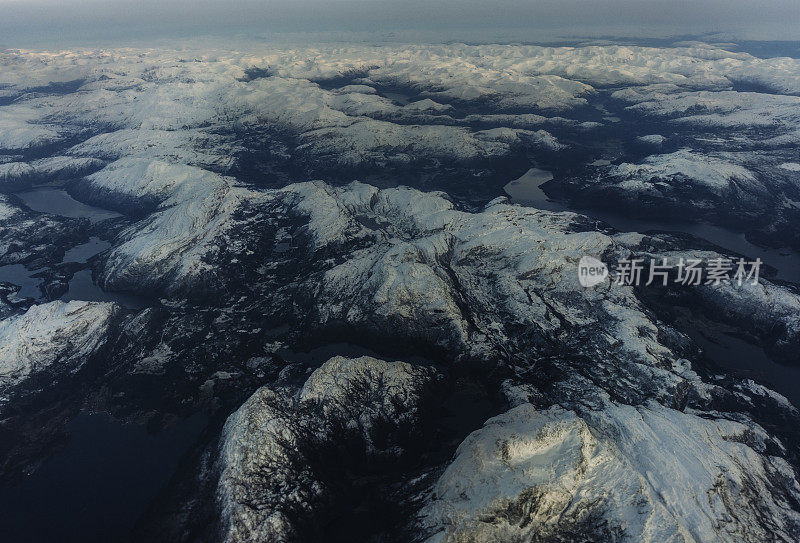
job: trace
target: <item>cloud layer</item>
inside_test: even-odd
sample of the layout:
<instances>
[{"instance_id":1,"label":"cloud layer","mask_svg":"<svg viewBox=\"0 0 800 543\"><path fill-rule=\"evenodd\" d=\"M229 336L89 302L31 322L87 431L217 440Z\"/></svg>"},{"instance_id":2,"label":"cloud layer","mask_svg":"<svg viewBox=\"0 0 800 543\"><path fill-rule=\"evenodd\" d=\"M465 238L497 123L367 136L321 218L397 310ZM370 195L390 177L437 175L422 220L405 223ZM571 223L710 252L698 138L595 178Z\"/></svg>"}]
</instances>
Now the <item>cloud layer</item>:
<instances>
[{"instance_id":1,"label":"cloud layer","mask_svg":"<svg viewBox=\"0 0 800 543\"><path fill-rule=\"evenodd\" d=\"M797 39L800 35L800 14L791 0L777 0L766 3L755 3L742 0L708 0L700 2L673 2L665 0L612 0L601 2L581 0L527 2L522 0L505 0L490 3L466 0L390 2L385 0L288 1L248 0L232 3L215 0L190 1L186 0L128 2L120 0L69 0L65 2L50 0L0 0L0 32L5 46L15 46L23 42L70 43L105 41L112 43L142 39L209 34L223 35L331 31L359 32L424 31L433 39L481 40L488 37L481 32L505 34L509 39L539 41L564 36L607 35L652 37L697 34L712 32L731 32L740 37L756 37L760 39Z\"/></svg>"}]
</instances>

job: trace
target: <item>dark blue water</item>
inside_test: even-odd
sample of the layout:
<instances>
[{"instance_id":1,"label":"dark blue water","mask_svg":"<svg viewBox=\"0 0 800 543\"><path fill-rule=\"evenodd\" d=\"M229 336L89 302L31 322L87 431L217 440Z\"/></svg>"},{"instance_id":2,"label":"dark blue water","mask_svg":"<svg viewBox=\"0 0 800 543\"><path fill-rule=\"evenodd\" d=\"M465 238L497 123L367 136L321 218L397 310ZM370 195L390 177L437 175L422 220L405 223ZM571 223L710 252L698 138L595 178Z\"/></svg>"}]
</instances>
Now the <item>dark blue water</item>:
<instances>
[{"instance_id":1,"label":"dark blue water","mask_svg":"<svg viewBox=\"0 0 800 543\"><path fill-rule=\"evenodd\" d=\"M41 293L38 287L40 280L32 276L39 270L29 270L21 264L13 264L11 265L0 266L0 282L6 282L22 287L15 296L18 298L32 298L36 299L40 297Z\"/></svg>"},{"instance_id":2,"label":"dark blue water","mask_svg":"<svg viewBox=\"0 0 800 543\"><path fill-rule=\"evenodd\" d=\"M65 191L57 187L47 186L16 194L32 209L39 212L75 218L86 218L93 222L121 216L116 212L84 204L74 199ZM115 302L132 309L139 309L148 305L147 301L141 298L123 293L109 292L103 291L93 280L89 269L76 272L69 283L68 291L60 299L66 301L73 300ZM24 287L18 296L29 296L39 300L41 294L38 288L38 280L29 276L32 274L21 266L0 268L0 281L6 281ZM92 236L88 242L74 247L67 251L62 262L73 262L84 263L97 254L111 247L111 243Z\"/></svg>"},{"instance_id":3,"label":"dark blue water","mask_svg":"<svg viewBox=\"0 0 800 543\"><path fill-rule=\"evenodd\" d=\"M785 57L800 58L800 41L742 41L736 43L735 47L731 47L730 50L745 52L757 57L764 58Z\"/></svg>"},{"instance_id":4,"label":"dark blue water","mask_svg":"<svg viewBox=\"0 0 800 543\"><path fill-rule=\"evenodd\" d=\"M64 449L48 460L35 472L15 484L0 488L0 540L8 543L41 542L58 542L105 543L125 540L137 519L176 469L181 458L195 442L207 422L202 415L195 415L157 434L148 434L144 425L119 424L103 414L81 414L68 424L70 441Z\"/></svg>"},{"instance_id":5,"label":"dark blue water","mask_svg":"<svg viewBox=\"0 0 800 543\"><path fill-rule=\"evenodd\" d=\"M84 269L75 273L69 283L67 292L60 299L64 301L79 300L86 301L115 302L125 307L133 309L140 309L147 306L148 302L141 297L119 292L110 292L102 290L92 279L91 269ZM87 243L76 246L65 253L63 262L75 262L84 263L97 254L111 247L110 243L93 236Z\"/></svg>"},{"instance_id":6,"label":"dark blue water","mask_svg":"<svg viewBox=\"0 0 800 543\"><path fill-rule=\"evenodd\" d=\"M86 243L76 246L65 252L65 255L62 261L65 262L74 262L83 263L87 262L89 258L111 247L110 243L97 237L91 237L89 241Z\"/></svg>"},{"instance_id":7,"label":"dark blue water","mask_svg":"<svg viewBox=\"0 0 800 543\"><path fill-rule=\"evenodd\" d=\"M140 309L149 305L149 301L137 296L120 292L108 292L101 289L92 279L91 269L83 269L74 274L68 285L68 290L60 299L64 301L78 300L85 301L114 302L131 309ZM19 299L26 298L41 299L42 293L39 287L40 279L32 276L40 270L29 270L20 264L0 266L0 282L7 282L22 287L15 297ZM112 244L93 236L88 242L74 247L66 252L62 262L69 262L86 263L88 259L109 248Z\"/></svg>"},{"instance_id":8,"label":"dark blue water","mask_svg":"<svg viewBox=\"0 0 800 543\"><path fill-rule=\"evenodd\" d=\"M777 392L789 399L796 406L800 406L800 367L783 365L772 361L762 348L737 337L718 326L707 323L692 322L682 326L681 330L691 337L710 359L727 372L743 378L748 378Z\"/></svg>"},{"instance_id":9,"label":"dark blue water","mask_svg":"<svg viewBox=\"0 0 800 543\"><path fill-rule=\"evenodd\" d=\"M752 260L759 258L766 264L777 270L777 278L791 282L800 283L800 253L789 248L773 249L760 247L748 241L743 232L739 232L720 226L701 222L636 219L612 210L602 209L583 209L574 207L565 202L551 200L539 186L553 177L548 172L533 167L522 176L506 185L505 189L514 203L551 211L570 211L595 218L623 232L669 231L687 233L706 240L720 247L744 256Z\"/></svg>"},{"instance_id":10,"label":"dark blue water","mask_svg":"<svg viewBox=\"0 0 800 543\"><path fill-rule=\"evenodd\" d=\"M68 290L60 299L64 301L78 300L83 301L110 302L115 302L125 307L132 309L139 309L149 306L148 301L140 297L120 292L110 292L102 290L92 279L91 270L85 269L75 273L73 277L70 281Z\"/></svg>"},{"instance_id":11,"label":"dark blue water","mask_svg":"<svg viewBox=\"0 0 800 543\"><path fill-rule=\"evenodd\" d=\"M35 211L59 215L74 218L86 218L93 222L121 216L120 213L84 204L74 199L63 189L56 187L46 186L23 192L17 194L29 208Z\"/></svg>"}]
</instances>

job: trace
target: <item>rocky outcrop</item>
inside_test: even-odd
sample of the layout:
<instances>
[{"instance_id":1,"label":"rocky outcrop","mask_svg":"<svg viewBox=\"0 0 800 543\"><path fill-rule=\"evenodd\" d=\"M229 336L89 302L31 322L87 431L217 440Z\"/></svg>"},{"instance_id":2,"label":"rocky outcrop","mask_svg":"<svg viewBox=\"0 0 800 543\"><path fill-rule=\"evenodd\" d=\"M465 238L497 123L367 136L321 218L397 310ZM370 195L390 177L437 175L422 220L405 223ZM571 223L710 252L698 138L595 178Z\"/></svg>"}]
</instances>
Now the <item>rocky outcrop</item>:
<instances>
[{"instance_id":1,"label":"rocky outcrop","mask_svg":"<svg viewBox=\"0 0 800 543\"><path fill-rule=\"evenodd\" d=\"M355 461L345 453L359 453L346 445L354 440L362 445L361 455L371 457L378 453L397 458L402 452L403 439L393 433L406 431L405 442L420 422L421 411L435 374L430 368L413 366L402 362L387 362L369 357L354 359L335 357L324 364L311 375L298 395L292 396L265 387L257 391L227 420L220 439L216 501L219 513L219 539L228 542L274 542L319 536L326 517L335 508L337 480L346 464Z\"/></svg>"},{"instance_id":2,"label":"rocky outcrop","mask_svg":"<svg viewBox=\"0 0 800 543\"><path fill-rule=\"evenodd\" d=\"M17 264L26 264L33 269L42 267L48 264L53 265L60 262L66 249L89 239L89 221L38 213L30 210L18 199L13 196L0 195L0 265Z\"/></svg>"},{"instance_id":3,"label":"rocky outcrop","mask_svg":"<svg viewBox=\"0 0 800 543\"><path fill-rule=\"evenodd\" d=\"M110 325L119 308L115 304L71 301L66 303L57 301L45 304L32 306L24 313L9 317L0 322L0 410L7 408L17 396L33 394L51 388L81 370L110 339Z\"/></svg>"}]
</instances>

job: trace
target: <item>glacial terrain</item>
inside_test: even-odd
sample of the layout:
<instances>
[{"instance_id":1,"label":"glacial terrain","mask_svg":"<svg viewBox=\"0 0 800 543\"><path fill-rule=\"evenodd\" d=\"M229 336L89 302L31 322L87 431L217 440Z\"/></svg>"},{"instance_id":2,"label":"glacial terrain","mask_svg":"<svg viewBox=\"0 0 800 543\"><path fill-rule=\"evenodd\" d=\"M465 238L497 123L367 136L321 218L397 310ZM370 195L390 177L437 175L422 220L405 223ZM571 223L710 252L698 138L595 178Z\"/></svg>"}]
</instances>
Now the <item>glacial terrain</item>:
<instances>
[{"instance_id":1,"label":"glacial terrain","mask_svg":"<svg viewBox=\"0 0 800 543\"><path fill-rule=\"evenodd\" d=\"M204 49L189 47L0 51L0 508L14 513L0 520L0 530L19 540L251 542L342 541L455 543L505 541L800 541L800 90L800 59L744 53L737 45L690 41L653 46L581 42L570 45L270 44ZM676 262L680 259L762 259L759 282L618 284L621 261ZM586 255L605 261L612 275L593 288L580 285L577 264ZM56 495L75 505L68 514L30 515Z\"/></svg>"}]
</instances>

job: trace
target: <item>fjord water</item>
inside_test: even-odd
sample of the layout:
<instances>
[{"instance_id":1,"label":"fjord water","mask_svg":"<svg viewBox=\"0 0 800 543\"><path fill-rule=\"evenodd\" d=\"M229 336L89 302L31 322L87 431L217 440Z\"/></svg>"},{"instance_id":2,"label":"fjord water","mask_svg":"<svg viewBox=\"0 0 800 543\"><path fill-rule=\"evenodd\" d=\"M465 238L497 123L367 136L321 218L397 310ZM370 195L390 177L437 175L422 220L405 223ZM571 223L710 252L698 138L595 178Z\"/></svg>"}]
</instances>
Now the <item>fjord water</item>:
<instances>
[{"instance_id":1,"label":"fjord water","mask_svg":"<svg viewBox=\"0 0 800 543\"><path fill-rule=\"evenodd\" d=\"M73 277L70 281L68 290L60 299L63 301L69 301L74 300L104 302L115 302L129 309L140 309L148 306L147 301L138 296L117 292L104 291L93 281L90 269L85 269L75 273Z\"/></svg>"},{"instance_id":2,"label":"fjord water","mask_svg":"<svg viewBox=\"0 0 800 543\"><path fill-rule=\"evenodd\" d=\"M147 306L147 301L138 296L120 292L104 291L93 281L91 269L83 269L75 273L69 282L68 290L60 299L64 301L78 300L87 301L115 302L127 308L134 309L140 309ZM84 263L97 254L111 247L110 243L93 236L87 243L74 247L65 253L63 262L75 262Z\"/></svg>"},{"instance_id":3,"label":"fjord water","mask_svg":"<svg viewBox=\"0 0 800 543\"><path fill-rule=\"evenodd\" d=\"M159 490L174 472L180 459L189 449L207 423L202 415L195 415L155 434L149 433L144 425L120 423L103 414L82 413L67 424L68 444L33 473L12 484L0 487L0 541L70 541L93 542L122 541ZM118 213L78 202L58 187L43 187L17 194L32 210L74 218L86 218L93 222L119 217ZM138 309L147 305L140 297L102 290L92 279L90 268L75 273L61 301L79 300L116 302L128 308ZM21 264L0 267L0 280L23 286L17 297L40 298L39 281L34 275L38 270L28 270ZM111 247L109 242L93 236L89 240L66 251L62 262L86 263L90 258Z\"/></svg>"},{"instance_id":4,"label":"fjord water","mask_svg":"<svg viewBox=\"0 0 800 543\"><path fill-rule=\"evenodd\" d=\"M10 265L0 266L0 282L7 282L21 287L17 294L17 298L24 298L28 297L36 299L41 295L38 286L40 280L32 276L39 270L28 270L23 264L12 264Z\"/></svg>"},{"instance_id":5,"label":"fjord water","mask_svg":"<svg viewBox=\"0 0 800 543\"><path fill-rule=\"evenodd\" d=\"M746 239L744 234L727 228L702 222L631 218L622 213L611 210L594 208L588 209L574 207L564 202L551 200L542 189L542 185L553 179L552 173L538 168L531 168L521 177L508 183L504 189L514 203L556 212L569 211L588 216L604 222L616 229L625 232L669 231L689 234L708 241L722 248L753 260L760 258L765 264L777 269L777 279L800 283L800 253L790 249L769 249L757 246Z\"/></svg>"},{"instance_id":6,"label":"fjord water","mask_svg":"<svg viewBox=\"0 0 800 543\"><path fill-rule=\"evenodd\" d=\"M95 236L92 236L88 242L74 247L66 251L62 262L72 262L83 263L87 262L89 258L111 247L110 243Z\"/></svg>"},{"instance_id":7,"label":"fjord water","mask_svg":"<svg viewBox=\"0 0 800 543\"><path fill-rule=\"evenodd\" d=\"M17 194L29 208L36 211L74 218L86 218L93 222L121 216L120 213L81 203L73 198L63 189L53 186L46 186L23 192Z\"/></svg>"},{"instance_id":8,"label":"fjord water","mask_svg":"<svg viewBox=\"0 0 800 543\"><path fill-rule=\"evenodd\" d=\"M64 301L78 300L87 301L114 302L131 309L139 309L146 306L147 302L138 296L124 293L104 291L93 281L90 268L76 271L69 283L67 292L62 295L60 299ZM15 298L32 298L37 300L42 296L39 287L40 280L35 276L40 270L29 270L22 264L0 266L0 282L8 282L21 287ZM90 258L110 247L110 243L93 236L88 242L74 247L66 252L62 262L86 263Z\"/></svg>"},{"instance_id":9,"label":"fjord water","mask_svg":"<svg viewBox=\"0 0 800 543\"><path fill-rule=\"evenodd\" d=\"M44 186L16 194L34 211L72 218L85 218L93 222L119 217L119 213L80 202L71 197L65 190L55 186ZM138 309L148 305L139 297L123 293L103 291L92 279L91 270L85 269L75 273L69 283L68 291L60 298L64 301L76 300L91 301L116 302L128 308ZM33 276L37 270L28 270L21 264L0 267L0 281L6 281L22 287L17 296L23 298L28 297L36 299L40 298L39 280ZM110 243L93 235L86 243L73 247L66 252L62 262L86 263L90 258L111 247Z\"/></svg>"},{"instance_id":10,"label":"fjord water","mask_svg":"<svg viewBox=\"0 0 800 543\"><path fill-rule=\"evenodd\" d=\"M125 541L134 524L156 494L176 469L181 458L196 440L206 423L205 418L198 414L156 434L149 434L144 425L118 423L103 414L79 414L67 426L69 441L64 449L48 460L32 474L14 483L0 487L0 540L11 542L37 541L94 542Z\"/></svg>"}]
</instances>

